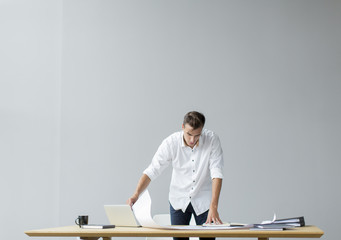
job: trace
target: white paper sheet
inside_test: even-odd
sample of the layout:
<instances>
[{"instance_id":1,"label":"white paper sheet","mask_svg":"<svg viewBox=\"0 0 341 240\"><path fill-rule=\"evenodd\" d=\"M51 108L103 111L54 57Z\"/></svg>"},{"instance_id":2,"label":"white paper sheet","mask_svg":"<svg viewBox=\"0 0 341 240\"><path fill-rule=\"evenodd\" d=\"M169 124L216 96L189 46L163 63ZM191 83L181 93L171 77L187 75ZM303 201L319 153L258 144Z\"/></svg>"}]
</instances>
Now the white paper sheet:
<instances>
[{"instance_id":1,"label":"white paper sheet","mask_svg":"<svg viewBox=\"0 0 341 240\"><path fill-rule=\"evenodd\" d=\"M272 221L270 220L266 220L261 222L261 224L270 224L274 222L275 222L276 218L276 213L274 213L273 220Z\"/></svg>"},{"instance_id":2,"label":"white paper sheet","mask_svg":"<svg viewBox=\"0 0 341 240\"><path fill-rule=\"evenodd\" d=\"M155 222L152 218L151 213L151 204L152 204L150 196L148 190L145 190L140 196L136 203L134 204L132 208L136 218L140 225L144 227L155 228L169 229L198 230L208 230L229 229L234 229L238 228L239 229L244 227L235 227L216 225L208 225L204 226L200 225L195 226L191 225L186 226L164 225L160 225Z\"/></svg>"},{"instance_id":3,"label":"white paper sheet","mask_svg":"<svg viewBox=\"0 0 341 240\"><path fill-rule=\"evenodd\" d=\"M132 208L136 218L140 225L144 227L157 228L165 228L155 223L151 216L151 199L148 190L145 190L139 197L139 198Z\"/></svg>"}]
</instances>

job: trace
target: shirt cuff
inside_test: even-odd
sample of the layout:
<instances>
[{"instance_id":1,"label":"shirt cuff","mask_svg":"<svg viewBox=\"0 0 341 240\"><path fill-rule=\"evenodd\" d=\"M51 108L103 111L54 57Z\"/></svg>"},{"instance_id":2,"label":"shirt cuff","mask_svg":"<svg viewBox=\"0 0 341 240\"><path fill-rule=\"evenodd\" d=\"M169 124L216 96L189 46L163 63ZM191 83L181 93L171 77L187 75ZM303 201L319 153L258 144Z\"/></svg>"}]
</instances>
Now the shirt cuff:
<instances>
[{"instance_id":1,"label":"shirt cuff","mask_svg":"<svg viewBox=\"0 0 341 240\"><path fill-rule=\"evenodd\" d=\"M147 175L150 179L151 181L155 180L157 176L156 175L151 169L147 168L148 169L145 169L143 173Z\"/></svg>"},{"instance_id":2,"label":"shirt cuff","mask_svg":"<svg viewBox=\"0 0 341 240\"><path fill-rule=\"evenodd\" d=\"M221 168L213 168L210 170L211 174L211 179L216 178L224 179L223 178L223 172Z\"/></svg>"}]
</instances>

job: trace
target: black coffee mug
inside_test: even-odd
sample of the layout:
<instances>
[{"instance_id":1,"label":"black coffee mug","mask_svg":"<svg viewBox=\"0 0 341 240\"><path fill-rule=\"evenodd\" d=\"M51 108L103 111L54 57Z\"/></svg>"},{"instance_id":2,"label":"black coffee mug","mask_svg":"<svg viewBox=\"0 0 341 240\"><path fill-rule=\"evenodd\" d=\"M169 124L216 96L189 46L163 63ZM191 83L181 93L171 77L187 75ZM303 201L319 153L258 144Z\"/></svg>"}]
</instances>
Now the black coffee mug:
<instances>
[{"instance_id":1,"label":"black coffee mug","mask_svg":"<svg viewBox=\"0 0 341 240\"><path fill-rule=\"evenodd\" d=\"M87 225L88 223L88 216L86 215L80 215L82 216L77 216L79 217L75 219L75 223L80 227L83 225Z\"/></svg>"}]
</instances>

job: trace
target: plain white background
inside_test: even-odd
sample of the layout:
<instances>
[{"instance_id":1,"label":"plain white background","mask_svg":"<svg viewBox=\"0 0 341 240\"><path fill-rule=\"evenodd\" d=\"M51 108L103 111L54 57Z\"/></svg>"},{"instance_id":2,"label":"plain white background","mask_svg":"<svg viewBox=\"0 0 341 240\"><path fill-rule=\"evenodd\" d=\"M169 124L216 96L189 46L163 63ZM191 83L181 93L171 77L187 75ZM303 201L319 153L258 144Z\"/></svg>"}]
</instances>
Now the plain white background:
<instances>
[{"instance_id":1,"label":"plain white background","mask_svg":"<svg viewBox=\"0 0 341 240\"><path fill-rule=\"evenodd\" d=\"M103 204L123 204L132 193L142 172L149 163L161 141L170 134L181 129L183 115L190 110L202 111L207 117L207 127L220 135L225 158L225 176L220 202L220 216L224 221L257 222L271 218L275 211L278 217L305 216L307 224L317 225L325 231L324 239L337 239L341 197L339 188L341 116L341 29L341 1L146 1L122 1L40 0L18 1L0 0L0 144L1 174L0 227L2 237L8 239L31 239L24 234L24 230L71 225L79 214L89 214L91 223L107 223ZM168 191L171 169L167 169L164 175L151 184L149 189L153 200L152 214L168 212Z\"/></svg>"}]
</instances>

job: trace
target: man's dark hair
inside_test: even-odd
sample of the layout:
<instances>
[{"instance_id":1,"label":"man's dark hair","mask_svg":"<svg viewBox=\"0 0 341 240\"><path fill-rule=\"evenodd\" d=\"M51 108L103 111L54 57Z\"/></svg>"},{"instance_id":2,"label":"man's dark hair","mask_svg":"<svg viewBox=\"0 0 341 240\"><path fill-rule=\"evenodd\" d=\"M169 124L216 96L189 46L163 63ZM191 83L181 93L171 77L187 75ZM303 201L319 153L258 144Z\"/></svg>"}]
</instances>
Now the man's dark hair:
<instances>
[{"instance_id":1,"label":"man's dark hair","mask_svg":"<svg viewBox=\"0 0 341 240\"><path fill-rule=\"evenodd\" d=\"M193 129L197 129L204 126L205 122L205 116L203 114L196 111L190 111L192 112L188 112L184 117L183 125L185 126L185 124L189 124Z\"/></svg>"}]
</instances>

